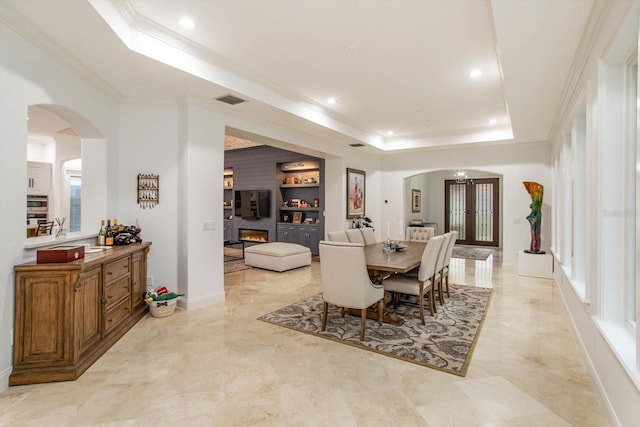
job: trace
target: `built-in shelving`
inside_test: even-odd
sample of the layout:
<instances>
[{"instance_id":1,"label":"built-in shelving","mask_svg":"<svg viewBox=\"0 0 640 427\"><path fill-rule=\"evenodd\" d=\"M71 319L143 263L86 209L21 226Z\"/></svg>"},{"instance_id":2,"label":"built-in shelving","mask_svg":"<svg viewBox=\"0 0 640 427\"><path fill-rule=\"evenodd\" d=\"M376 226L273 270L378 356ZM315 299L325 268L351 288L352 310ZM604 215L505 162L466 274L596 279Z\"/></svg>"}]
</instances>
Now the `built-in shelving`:
<instances>
[{"instance_id":1,"label":"built-in shelving","mask_svg":"<svg viewBox=\"0 0 640 427\"><path fill-rule=\"evenodd\" d=\"M234 185L233 169L229 168L224 170L223 181L223 203L224 233L224 240L234 240L233 230L234 231L233 217L234 213L233 209L234 203L233 197L234 199L233 183Z\"/></svg>"},{"instance_id":2,"label":"built-in shelving","mask_svg":"<svg viewBox=\"0 0 640 427\"><path fill-rule=\"evenodd\" d=\"M299 244L309 247L314 255L318 255L318 243L321 239L323 229L320 224L322 207L320 163L317 159L291 162L277 164L276 180L278 184L277 211L278 222L277 227L277 240Z\"/></svg>"}]
</instances>

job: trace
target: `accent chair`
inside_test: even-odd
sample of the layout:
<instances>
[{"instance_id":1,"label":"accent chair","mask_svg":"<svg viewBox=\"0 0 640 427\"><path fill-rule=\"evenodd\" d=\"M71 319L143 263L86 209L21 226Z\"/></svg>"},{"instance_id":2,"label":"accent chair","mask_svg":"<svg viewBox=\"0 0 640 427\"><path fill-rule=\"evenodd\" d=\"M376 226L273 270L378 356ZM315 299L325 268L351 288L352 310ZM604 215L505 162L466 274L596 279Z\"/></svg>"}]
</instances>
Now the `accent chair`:
<instances>
[{"instance_id":1,"label":"accent chair","mask_svg":"<svg viewBox=\"0 0 640 427\"><path fill-rule=\"evenodd\" d=\"M434 299L434 286L435 269L437 260L444 238L443 236L435 236L429 240L423 253L417 276L398 274L382 281L385 290L396 293L396 298L399 293L418 296L418 299L421 323L425 325L424 310L424 296L428 294L428 301L431 314L433 316L436 309Z\"/></svg>"},{"instance_id":2,"label":"accent chair","mask_svg":"<svg viewBox=\"0 0 640 427\"><path fill-rule=\"evenodd\" d=\"M324 306L322 320L322 332L326 329L328 309L328 304L332 304L343 308L360 309L361 317L360 340L363 341L368 307L377 304L378 312L378 322L382 321L384 306L384 289L382 285L372 283L369 277L365 258L364 245L360 243L351 243L327 241L320 241L319 246Z\"/></svg>"}]
</instances>

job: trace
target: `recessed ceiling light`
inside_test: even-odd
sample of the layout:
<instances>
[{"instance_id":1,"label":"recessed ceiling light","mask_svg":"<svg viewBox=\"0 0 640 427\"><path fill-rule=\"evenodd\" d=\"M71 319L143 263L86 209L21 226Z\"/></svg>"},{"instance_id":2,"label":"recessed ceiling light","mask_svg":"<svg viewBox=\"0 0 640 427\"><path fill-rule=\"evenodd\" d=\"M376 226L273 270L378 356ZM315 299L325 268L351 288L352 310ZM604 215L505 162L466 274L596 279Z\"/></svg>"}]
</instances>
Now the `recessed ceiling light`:
<instances>
[{"instance_id":1,"label":"recessed ceiling light","mask_svg":"<svg viewBox=\"0 0 640 427\"><path fill-rule=\"evenodd\" d=\"M333 97L329 97L327 100L327 103L331 105L333 105L337 103L337 98Z\"/></svg>"},{"instance_id":2,"label":"recessed ceiling light","mask_svg":"<svg viewBox=\"0 0 640 427\"><path fill-rule=\"evenodd\" d=\"M497 119L490 119L489 121L490 125L491 123L492 125L497 123Z\"/></svg>"},{"instance_id":3,"label":"recessed ceiling light","mask_svg":"<svg viewBox=\"0 0 640 427\"><path fill-rule=\"evenodd\" d=\"M394 135L394 131L393 130L389 130L388 132L387 130L387 134L388 136L392 136Z\"/></svg>"},{"instance_id":4,"label":"recessed ceiling light","mask_svg":"<svg viewBox=\"0 0 640 427\"><path fill-rule=\"evenodd\" d=\"M192 29L195 27L195 23L194 22L191 18L187 17L182 17L179 21L180 26L186 29Z\"/></svg>"},{"instance_id":5,"label":"recessed ceiling light","mask_svg":"<svg viewBox=\"0 0 640 427\"><path fill-rule=\"evenodd\" d=\"M469 72L469 76L474 79L479 77L482 75L482 71L479 69L474 69Z\"/></svg>"}]
</instances>

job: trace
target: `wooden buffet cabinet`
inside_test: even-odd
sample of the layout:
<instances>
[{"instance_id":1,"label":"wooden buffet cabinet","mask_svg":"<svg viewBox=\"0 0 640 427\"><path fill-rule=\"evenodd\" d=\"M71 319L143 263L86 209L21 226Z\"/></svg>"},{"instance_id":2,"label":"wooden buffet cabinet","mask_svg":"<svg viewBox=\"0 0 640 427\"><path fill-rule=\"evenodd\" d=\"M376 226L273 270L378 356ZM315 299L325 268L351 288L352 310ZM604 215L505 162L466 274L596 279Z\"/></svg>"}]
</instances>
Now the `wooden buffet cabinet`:
<instances>
[{"instance_id":1,"label":"wooden buffet cabinet","mask_svg":"<svg viewBox=\"0 0 640 427\"><path fill-rule=\"evenodd\" d=\"M75 380L97 360L149 311L143 299L146 288L147 256L151 242L144 242L125 246L117 246L98 254L87 254L84 259L67 263L46 264L26 263L15 266L15 308L13 368L8 385L17 385L61 381Z\"/></svg>"}]
</instances>

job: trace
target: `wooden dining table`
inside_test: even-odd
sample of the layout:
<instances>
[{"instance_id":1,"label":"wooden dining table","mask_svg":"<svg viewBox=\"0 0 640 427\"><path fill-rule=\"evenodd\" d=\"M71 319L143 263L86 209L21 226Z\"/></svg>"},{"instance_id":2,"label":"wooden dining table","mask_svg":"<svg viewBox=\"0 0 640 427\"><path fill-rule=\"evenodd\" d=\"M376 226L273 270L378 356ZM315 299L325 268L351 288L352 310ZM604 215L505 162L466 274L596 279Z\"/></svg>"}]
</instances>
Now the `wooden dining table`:
<instances>
[{"instance_id":1,"label":"wooden dining table","mask_svg":"<svg viewBox=\"0 0 640 427\"><path fill-rule=\"evenodd\" d=\"M388 255L383 249L383 243L381 242L365 246L365 258L370 277L375 280L385 273L406 273L419 266L426 246L426 242L416 242L402 241L398 244L406 246L406 249L392 252Z\"/></svg>"},{"instance_id":2,"label":"wooden dining table","mask_svg":"<svg viewBox=\"0 0 640 427\"><path fill-rule=\"evenodd\" d=\"M399 244L406 246L406 249L392 252L388 254L383 250L383 243L381 242L365 246L365 258L369 275L374 283L382 283L384 278L389 274L406 273L419 266L426 246L426 242L416 242L400 241ZM385 310L383 316L383 321L392 324L401 325L404 321L393 312ZM367 310L367 318L378 320L377 305ZM391 298L388 292L385 292L385 307ZM360 316L360 310L348 310L350 314Z\"/></svg>"}]
</instances>

